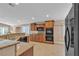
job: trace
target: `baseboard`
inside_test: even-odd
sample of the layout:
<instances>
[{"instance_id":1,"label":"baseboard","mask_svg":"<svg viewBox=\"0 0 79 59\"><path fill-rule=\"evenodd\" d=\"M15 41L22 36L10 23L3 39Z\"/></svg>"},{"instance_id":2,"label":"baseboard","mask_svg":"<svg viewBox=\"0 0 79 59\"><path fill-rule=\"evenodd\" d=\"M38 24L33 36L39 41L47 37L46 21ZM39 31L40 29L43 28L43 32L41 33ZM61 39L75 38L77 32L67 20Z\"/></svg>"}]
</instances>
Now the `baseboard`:
<instances>
[{"instance_id":1,"label":"baseboard","mask_svg":"<svg viewBox=\"0 0 79 59\"><path fill-rule=\"evenodd\" d=\"M64 44L64 42L55 42L53 43L60 44Z\"/></svg>"}]
</instances>

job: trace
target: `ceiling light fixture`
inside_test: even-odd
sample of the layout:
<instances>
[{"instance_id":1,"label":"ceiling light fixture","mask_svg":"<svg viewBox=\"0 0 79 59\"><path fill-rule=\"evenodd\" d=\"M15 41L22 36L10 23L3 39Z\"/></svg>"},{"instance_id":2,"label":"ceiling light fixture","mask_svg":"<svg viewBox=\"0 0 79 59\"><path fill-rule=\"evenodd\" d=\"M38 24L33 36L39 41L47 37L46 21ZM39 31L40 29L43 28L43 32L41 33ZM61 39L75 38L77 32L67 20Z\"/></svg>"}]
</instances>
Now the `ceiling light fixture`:
<instances>
[{"instance_id":1,"label":"ceiling light fixture","mask_svg":"<svg viewBox=\"0 0 79 59\"><path fill-rule=\"evenodd\" d=\"M47 13L46 17L49 18L49 15Z\"/></svg>"},{"instance_id":2,"label":"ceiling light fixture","mask_svg":"<svg viewBox=\"0 0 79 59\"><path fill-rule=\"evenodd\" d=\"M47 14L46 17L47 19L51 19L50 15Z\"/></svg>"},{"instance_id":3,"label":"ceiling light fixture","mask_svg":"<svg viewBox=\"0 0 79 59\"><path fill-rule=\"evenodd\" d=\"M32 17L32 21L33 20L36 18Z\"/></svg>"},{"instance_id":4,"label":"ceiling light fixture","mask_svg":"<svg viewBox=\"0 0 79 59\"><path fill-rule=\"evenodd\" d=\"M10 6L14 7L20 4L18 3L9 3Z\"/></svg>"},{"instance_id":5,"label":"ceiling light fixture","mask_svg":"<svg viewBox=\"0 0 79 59\"><path fill-rule=\"evenodd\" d=\"M14 3L17 5L19 5L19 3Z\"/></svg>"}]
</instances>

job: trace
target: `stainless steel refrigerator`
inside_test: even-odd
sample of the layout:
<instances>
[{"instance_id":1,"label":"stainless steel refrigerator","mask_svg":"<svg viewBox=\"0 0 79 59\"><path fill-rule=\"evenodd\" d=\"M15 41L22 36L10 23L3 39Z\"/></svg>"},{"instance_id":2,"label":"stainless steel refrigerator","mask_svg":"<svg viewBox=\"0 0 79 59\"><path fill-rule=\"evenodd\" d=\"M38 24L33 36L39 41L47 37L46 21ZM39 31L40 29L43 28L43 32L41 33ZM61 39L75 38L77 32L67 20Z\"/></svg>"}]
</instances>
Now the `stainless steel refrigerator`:
<instances>
[{"instance_id":1,"label":"stainless steel refrigerator","mask_svg":"<svg viewBox=\"0 0 79 59\"><path fill-rule=\"evenodd\" d=\"M73 2L72 7L65 19L65 55L68 56L79 56L79 4L78 3L74 3Z\"/></svg>"}]
</instances>

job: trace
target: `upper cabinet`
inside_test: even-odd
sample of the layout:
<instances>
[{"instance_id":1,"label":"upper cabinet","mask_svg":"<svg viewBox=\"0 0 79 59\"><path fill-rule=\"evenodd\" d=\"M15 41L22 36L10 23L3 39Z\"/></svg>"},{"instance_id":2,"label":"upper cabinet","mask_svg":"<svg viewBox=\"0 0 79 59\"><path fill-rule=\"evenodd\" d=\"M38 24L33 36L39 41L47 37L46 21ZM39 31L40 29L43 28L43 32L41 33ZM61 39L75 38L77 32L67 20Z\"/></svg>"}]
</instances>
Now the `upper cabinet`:
<instances>
[{"instance_id":1,"label":"upper cabinet","mask_svg":"<svg viewBox=\"0 0 79 59\"><path fill-rule=\"evenodd\" d=\"M36 23L32 23L31 26L31 31L36 31Z\"/></svg>"},{"instance_id":2,"label":"upper cabinet","mask_svg":"<svg viewBox=\"0 0 79 59\"><path fill-rule=\"evenodd\" d=\"M41 42L54 43L53 36L54 23L54 21L53 20L49 20L44 22L39 23L41 22L37 23L32 23L31 26L31 31L38 31L36 35L36 32L34 35L34 33L30 36L30 40L33 41ZM52 32L50 36L46 36L49 35L50 33L50 32ZM47 41L48 38L48 40L52 39L52 41ZM48 34L46 33L44 32L48 32Z\"/></svg>"},{"instance_id":3,"label":"upper cabinet","mask_svg":"<svg viewBox=\"0 0 79 59\"><path fill-rule=\"evenodd\" d=\"M44 22L43 24L36 24L36 27L45 27L45 26Z\"/></svg>"},{"instance_id":4,"label":"upper cabinet","mask_svg":"<svg viewBox=\"0 0 79 59\"><path fill-rule=\"evenodd\" d=\"M50 20L46 21L42 23L32 23L31 26L31 31L37 31L37 28L41 28L40 27L45 29L46 28L53 28L54 26L54 21L53 20Z\"/></svg>"},{"instance_id":5,"label":"upper cabinet","mask_svg":"<svg viewBox=\"0 0 79 59\"><path fill-rule=\"evenodd\" d=\"M54 26L54 21L52 20L48 21L46 21L45 24L45 28L53 28Z\"/></svg>"}]
</instances>

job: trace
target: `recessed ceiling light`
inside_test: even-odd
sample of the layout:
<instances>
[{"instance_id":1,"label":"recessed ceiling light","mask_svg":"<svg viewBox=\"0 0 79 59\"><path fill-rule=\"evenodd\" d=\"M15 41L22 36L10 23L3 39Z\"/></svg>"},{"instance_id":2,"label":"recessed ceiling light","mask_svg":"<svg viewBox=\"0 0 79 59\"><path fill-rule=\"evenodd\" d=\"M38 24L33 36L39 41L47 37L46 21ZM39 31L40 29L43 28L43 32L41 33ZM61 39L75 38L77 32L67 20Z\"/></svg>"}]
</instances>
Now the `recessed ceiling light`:
<instances>
[{"instance_id":1,"label":"recessed ceiling light","mask_svg":"<svg viewBox=\"0 0 79 59\"><path fill-rule=\"evenodd\" d=\"M21 3L16 3L14 4L19 5Z\"/></svg>"},{"instance_id":2,"label":"recessed ceiling light","mask_svg":"<svg viewBox=\"0 0 79 59\"><path fill-rule=\"evenodd\" d=\"M36 17L32 17L32 20L36 19L34 18Z\"/></svg>"},{"instance_id":3,"label":"recessed ceiling light","mask_svg":"<svg viewBox=\"0 0 79 59\"><path fill-rule=\"evenodd\" d=\"M49 15L47 13L46 17L49 18Z\"/></svg>"}]
</instances>

